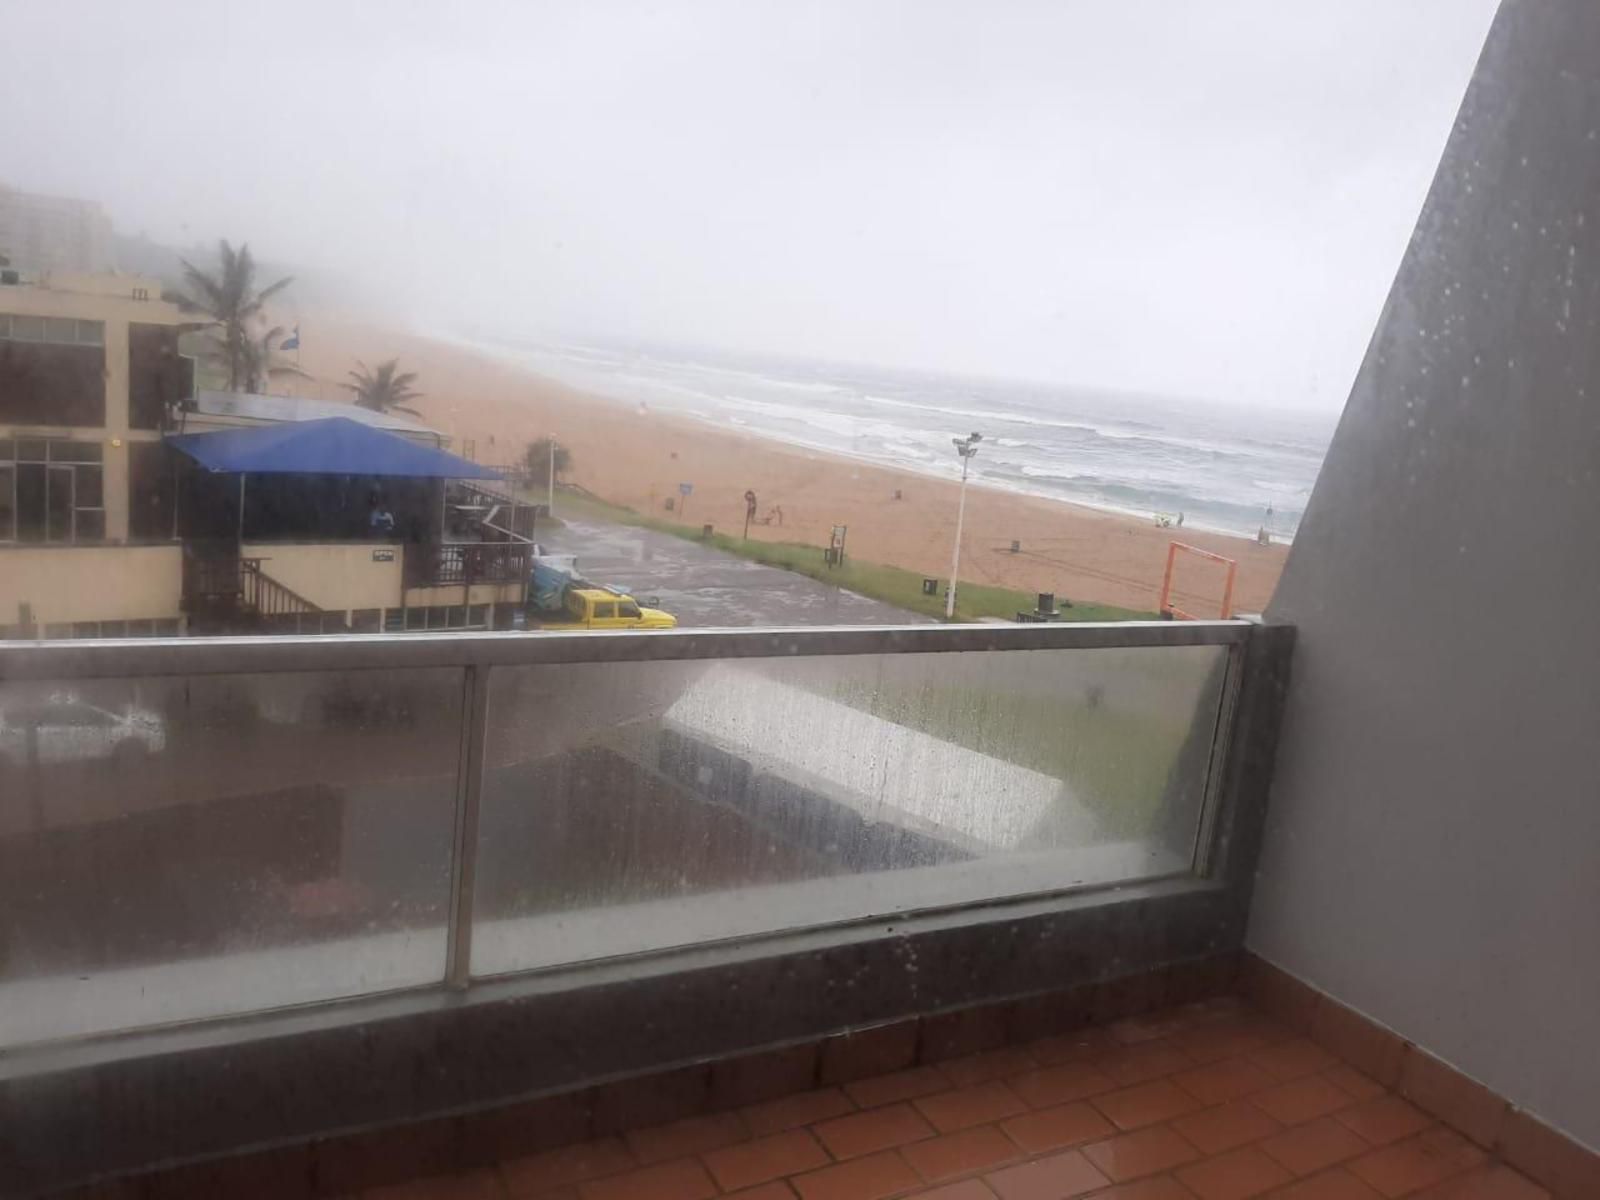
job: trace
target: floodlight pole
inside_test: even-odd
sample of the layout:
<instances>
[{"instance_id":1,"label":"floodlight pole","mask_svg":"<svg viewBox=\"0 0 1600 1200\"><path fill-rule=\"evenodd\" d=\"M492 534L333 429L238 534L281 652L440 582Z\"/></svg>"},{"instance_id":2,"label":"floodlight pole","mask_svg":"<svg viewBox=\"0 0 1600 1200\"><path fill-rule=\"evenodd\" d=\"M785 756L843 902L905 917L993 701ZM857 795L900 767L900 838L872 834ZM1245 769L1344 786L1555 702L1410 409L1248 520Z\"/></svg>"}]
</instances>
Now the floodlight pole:
<instances>
[{"instance_id":1,"label":"floodlight pole","mask_svg":"<svg viewBox=\"0 0 1600 1200\"><path fill-rule=\"evenodd\" d=\"M956 604L959 562L964 521L965 494L971 459L977 454L977 445L981 440L981 433L974 432L969 437L952 439L962 463L962 474L959 493L957 523L950 581L947 590L946 621L953 620Z\"/></svg>"}]
</instances>

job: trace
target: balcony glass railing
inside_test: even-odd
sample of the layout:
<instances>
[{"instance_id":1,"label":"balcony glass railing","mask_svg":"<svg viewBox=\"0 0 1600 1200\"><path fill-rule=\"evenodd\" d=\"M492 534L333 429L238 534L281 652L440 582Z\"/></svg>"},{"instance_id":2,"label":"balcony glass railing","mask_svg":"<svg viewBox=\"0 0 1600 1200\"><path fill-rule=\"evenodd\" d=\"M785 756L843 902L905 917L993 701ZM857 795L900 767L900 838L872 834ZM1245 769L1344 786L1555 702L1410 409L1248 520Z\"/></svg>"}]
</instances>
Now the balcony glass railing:
<instances>
[{"instance_id":1,"label":"balcony glass railing","mask_svg":"<svg viewBox=\"0 0 1600 1200\"><path fill-rule=\"evenodd\" d=\"M1200 873L1248 626L1240 623L894 629L0 644L0 1045L19 1045L415 988L783 931Z\"/></svg>"}]
</instances>

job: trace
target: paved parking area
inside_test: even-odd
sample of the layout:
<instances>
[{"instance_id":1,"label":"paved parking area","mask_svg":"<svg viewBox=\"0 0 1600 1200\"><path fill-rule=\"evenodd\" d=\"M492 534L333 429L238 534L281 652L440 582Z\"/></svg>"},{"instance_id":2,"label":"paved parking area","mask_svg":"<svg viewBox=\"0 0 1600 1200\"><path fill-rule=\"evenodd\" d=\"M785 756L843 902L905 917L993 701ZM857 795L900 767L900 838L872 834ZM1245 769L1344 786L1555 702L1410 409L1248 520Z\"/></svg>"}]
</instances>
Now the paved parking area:
<instances>
[{"instance_id":1,"label":"paved parking area","mask_svg":"<svg viewBox=\"0 0 1600 1200\"><path fill-rule=\"evenodd\" d=\"M599 582L631 590L643 603L655 603L678 617L681 626L730 627L773 625L877 625L927 623L928 618L790 572L754 563L697 543L647 529L573 519L559 529L540 530L539 539L550 551L577 554L580 571Z\"/></svg>"}]
</instances>

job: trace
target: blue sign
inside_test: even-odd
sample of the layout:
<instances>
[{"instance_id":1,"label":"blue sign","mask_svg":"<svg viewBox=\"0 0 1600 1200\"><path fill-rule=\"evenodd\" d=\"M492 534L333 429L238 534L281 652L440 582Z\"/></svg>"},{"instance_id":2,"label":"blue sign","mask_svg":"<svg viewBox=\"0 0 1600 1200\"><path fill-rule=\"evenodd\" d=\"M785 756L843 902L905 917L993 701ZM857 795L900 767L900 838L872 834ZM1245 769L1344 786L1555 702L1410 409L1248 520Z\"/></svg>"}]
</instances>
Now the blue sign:
<instances>
[{"instance_id":1,"label":"blue sign","mask_svg":"<svg viewBox=\"0 0 1600 1200\"><path fill-rule=\"evenodd\" d=\"M678 491L682 496L687 497L692 493L693 487L692 483L683 482L678 485Z\"/></svg>"}]
</instances>

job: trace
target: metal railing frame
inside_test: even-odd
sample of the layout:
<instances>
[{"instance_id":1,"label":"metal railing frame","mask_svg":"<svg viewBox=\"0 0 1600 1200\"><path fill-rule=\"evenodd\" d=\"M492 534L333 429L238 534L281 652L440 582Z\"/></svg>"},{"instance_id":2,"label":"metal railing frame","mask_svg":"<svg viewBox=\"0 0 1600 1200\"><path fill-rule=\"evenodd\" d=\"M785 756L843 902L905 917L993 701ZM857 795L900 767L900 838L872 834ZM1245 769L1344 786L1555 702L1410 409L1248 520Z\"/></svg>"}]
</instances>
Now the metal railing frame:
<instances>
[{"instance_id":1,"label":"metal railing frame","mask_svg":"<svg viewBox=\"0 0 1600 1200\"><path fill-rule=\"evenodd\" d=\"M995 625L779 628L606 633L484 633L134 639L91 641L0 641L0 683L28 680L128 679L200 675L456 668L464 673L443 983L456 990L470 985L474 886L491 676L495 668L578 663L633 663L714 659L821 657L915 653L973 653L1215 646L1228 650L1191 875L1202 880L1212 871L1220 795L1243 672L1244 654L1256 626L1247 621L1157 622ZM1009 895L950 905L953 910L978 910L992 904L1014 904L1023 897ZM775 935L755 934L740 941L761 941Z\"/></svg>"}]
</instances>

